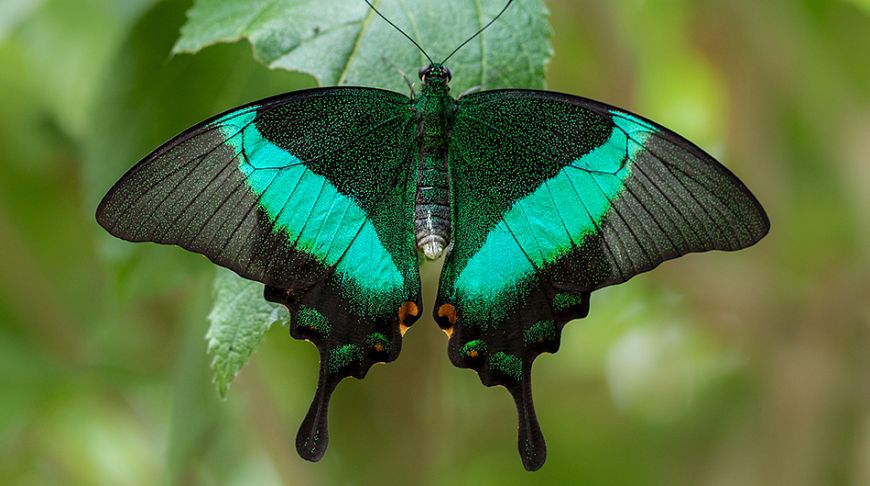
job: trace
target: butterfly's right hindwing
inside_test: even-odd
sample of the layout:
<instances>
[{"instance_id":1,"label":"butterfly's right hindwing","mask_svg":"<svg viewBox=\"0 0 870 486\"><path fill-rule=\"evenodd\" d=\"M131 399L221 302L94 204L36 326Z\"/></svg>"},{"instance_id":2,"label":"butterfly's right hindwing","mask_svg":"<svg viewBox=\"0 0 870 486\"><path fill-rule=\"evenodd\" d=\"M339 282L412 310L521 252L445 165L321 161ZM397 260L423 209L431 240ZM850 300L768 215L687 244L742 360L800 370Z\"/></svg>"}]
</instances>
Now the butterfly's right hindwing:
<instances>
[{"instance_id":1,"label":"butterfly's right hindwing","mask_svg":"<svg viewBox=\"0 0 870 486\"><path fill-rule=\"evenodd\" d=\"M333 387L346 375L362 377L374 362L395 360L401 345L401 332L419 316L420 286L413 224L416 171L413 121L406 96L369 88L331 88L302 91L254 103L202 123L175 138L138 163L110 190L98 208L97 219L111 234L127 240L175 244L199 253L246 278L265 283L267 299L288 305L293 318L291 334L315 342L321 353L321 377L317 395L296 442L302 456L316 461L326 448L326 406Z\"/></svg>"}]
</instances>

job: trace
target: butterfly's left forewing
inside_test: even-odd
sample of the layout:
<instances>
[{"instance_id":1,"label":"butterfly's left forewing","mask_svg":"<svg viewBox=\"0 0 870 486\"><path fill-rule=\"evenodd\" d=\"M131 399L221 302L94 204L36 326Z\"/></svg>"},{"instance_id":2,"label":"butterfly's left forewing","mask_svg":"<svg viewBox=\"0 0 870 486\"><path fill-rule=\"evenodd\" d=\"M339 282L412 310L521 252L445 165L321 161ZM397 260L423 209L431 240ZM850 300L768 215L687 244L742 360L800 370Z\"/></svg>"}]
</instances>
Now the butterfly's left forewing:
<instances>
[{"instance_id":1,"label":"butterfly's left forewing","mask_svg":"<svg viewBox=\"0 0 870 486\"><path fill-rule=\"evenodd\" d=\"M544 463L545 445L532 408L530 378L532 362L539 353L557 351L562 327L569 320L587 315L590 291L621 282L685 253L716 249L735 250L753 244L767 232L768 221L760 205L739 180L707 154L674 133L634 115L597 102L555 93L520 90L495 90L461 97L448 152L453 214L453 246L444 266L435 311L436 319L450 334L449 353L454 365L476 369L485 385L504 384L515 397L520 417L519 449L527 469L535 469Z\"/></svg>"},{"instance_id":2,"label":"butterfly's left forewing","mask_svg":"<svg viewBox=\"0 0 870 486\"><path fill-rule=\"evenodd\" d=\"M321 353L321 370L316 397L297 437L297 448L301 456L316 461L325 451L327 440L326 419L329 396L338 382L345 376L363 377L373 363L395 360L400 350L402 332L419 316L420 286L413 223L416 172L413 123L406 96L367 88L328 88L297 92L261 101L226 113L184 132L135 165L108 193L98 209L97 220L114 235L127 240L175 244L204 255L244 277L266 284L265 298L285 304L292 311L291 335L314 342Z\"/></svg>"}]
</instances>

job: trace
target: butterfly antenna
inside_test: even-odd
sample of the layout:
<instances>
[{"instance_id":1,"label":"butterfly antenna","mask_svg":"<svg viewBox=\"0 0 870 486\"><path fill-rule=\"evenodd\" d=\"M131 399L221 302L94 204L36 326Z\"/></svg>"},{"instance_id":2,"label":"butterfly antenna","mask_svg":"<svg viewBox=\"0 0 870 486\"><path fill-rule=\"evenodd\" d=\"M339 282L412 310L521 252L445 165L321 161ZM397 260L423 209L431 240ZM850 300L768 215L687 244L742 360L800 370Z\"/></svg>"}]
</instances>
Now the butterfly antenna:
<instances>
[{"instance_id":1,"label":"butterfly antenna","mask_svg":"<svg viewBox=\"0 0 870 486\"><path fill-rule=\"evenodd\" d=\"M507 4L506 4L498 14L485 25L481 28L473 35L461 44L444 59L441 64L445 63L458 51L472 40L482 33L486 29L496 21L507 9L511 4L514 0L508 0Z\"/></svg>"},{"instance_id":2,"label":"butterfly antenna","mask_svg":"<svg viewBox=\"0 0 870 486\"><path fill-rule=\"evenodd\" d=\"M380 17L384 20L390 25L397 30L411 42L415 46L420 50L422 54L426 57L430 64L434 64L431 58L421 46L411 37L382 14L377 9L369 0L364 0L367 5Z\"/></svg>"}]
</instances>

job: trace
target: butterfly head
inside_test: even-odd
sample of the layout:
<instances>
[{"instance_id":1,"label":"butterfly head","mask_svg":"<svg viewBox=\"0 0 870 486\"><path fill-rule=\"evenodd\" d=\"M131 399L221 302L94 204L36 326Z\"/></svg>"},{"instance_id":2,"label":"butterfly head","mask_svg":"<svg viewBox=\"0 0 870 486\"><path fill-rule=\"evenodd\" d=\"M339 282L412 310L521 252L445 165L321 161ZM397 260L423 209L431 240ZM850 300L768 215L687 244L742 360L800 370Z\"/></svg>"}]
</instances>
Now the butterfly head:
<instances>
[{"instance_id":1,"label":"butterfly head","mask_svg":"<svg viewBox=\"0 0 870 486\"><path fill-rule=\"evenodd\" d=\"M419 76L424 84L445 84L449 83L452 77L451 71L445 66L439 63L433 63L423 67L419 71Z\"/></svg>"}]
</instances>

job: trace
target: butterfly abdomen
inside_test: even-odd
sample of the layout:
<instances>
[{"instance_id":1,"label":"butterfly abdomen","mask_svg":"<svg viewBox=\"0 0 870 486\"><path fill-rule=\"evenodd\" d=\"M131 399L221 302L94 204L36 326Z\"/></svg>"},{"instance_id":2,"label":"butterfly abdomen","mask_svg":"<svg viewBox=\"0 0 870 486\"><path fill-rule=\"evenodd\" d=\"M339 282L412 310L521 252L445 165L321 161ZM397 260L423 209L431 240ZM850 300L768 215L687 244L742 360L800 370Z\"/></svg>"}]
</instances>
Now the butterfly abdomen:
<instances>
[{"instance_id":1,"label":"butterfly abdomen","mask_svg":"<svg viewBox=\"0 0 870 486\"><path fill-rule=\"evenodd\" d=\"M418 181L415 203L415 232L416 244L428 259L437 259L450 242L451 226L450 195L448 180L447 157L447 148L455 110L455 101L447 94L446 90L432 90L425 86L423 93L414 106L418 119L417 142L420 148Z\"/></svg>"},{"instance_id":2,"label":"butterfly abdomen","mask_svg":"<svg viewBox=\"0 0 870 486\"><path fill-rule=\"evenodd\" d=\"M415 234L417 247L422 250L427 258L432 259L438 258L449 243L451 227L446 161L446 149L430 153L421 152L417 190L415 205Z\"/></svg>"}]
</instances>

